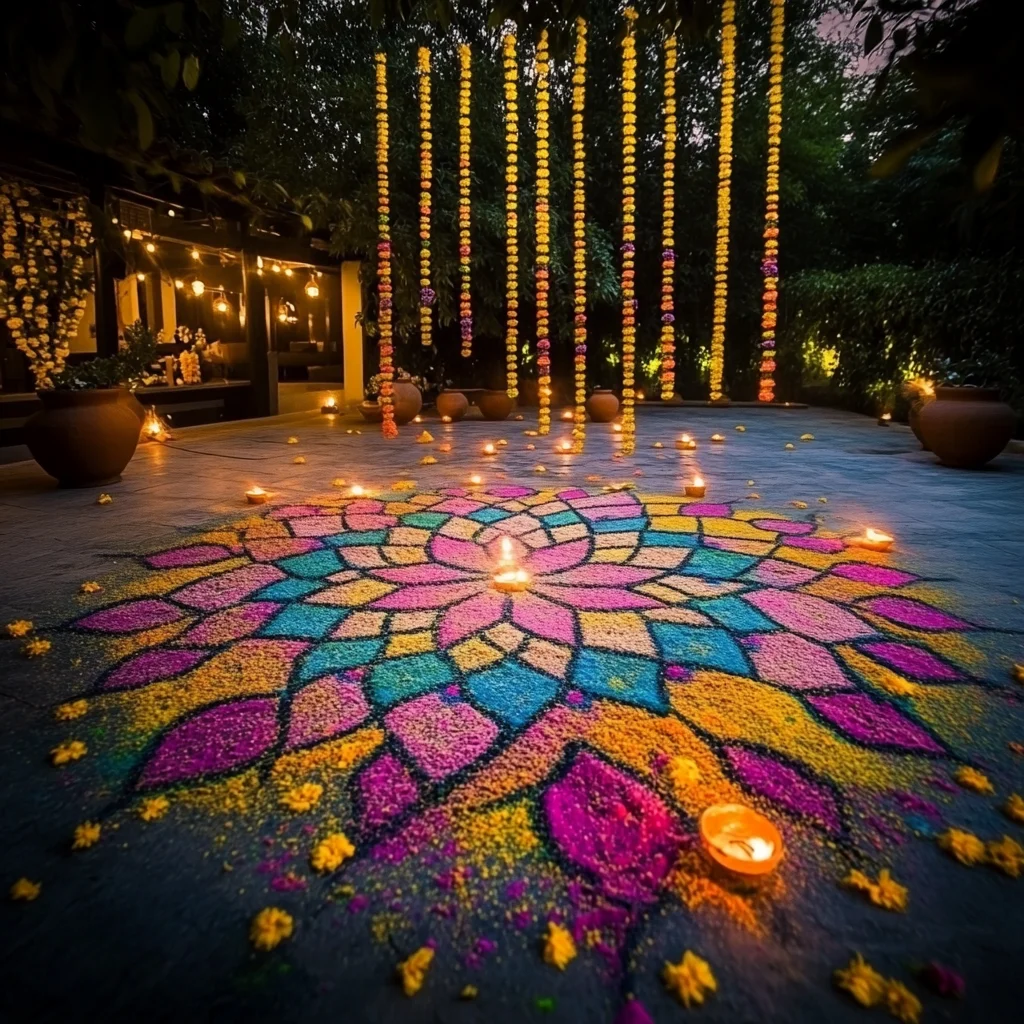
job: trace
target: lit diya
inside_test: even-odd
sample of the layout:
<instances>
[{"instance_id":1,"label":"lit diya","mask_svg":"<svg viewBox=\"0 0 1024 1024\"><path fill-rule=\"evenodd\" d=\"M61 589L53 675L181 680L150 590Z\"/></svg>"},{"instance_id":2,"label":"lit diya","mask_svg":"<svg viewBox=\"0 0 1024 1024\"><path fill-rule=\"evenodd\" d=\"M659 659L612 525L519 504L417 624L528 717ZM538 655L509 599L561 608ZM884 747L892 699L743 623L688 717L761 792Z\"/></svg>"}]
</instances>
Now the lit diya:
<instances>
[{"instance_id":1,"label":"lit diya","mask_svg":"<svg viewBox=\"0 0 1024 1024\"><path fill-rule=\"evenodd\" d=\"M739 804L722 804L709 807L701 815L699 824L702 847L710 858L718 865L734 875L749 878L766 875L775 869L784 855L784 844L780 833L771 821L754 810Z\"/></svg>"},{"instance_id":2,"label":"lit diya","mask_svg":"<svg viewBox=\"0 0 1024 1024\"><path fill-rule=\"evenodd\" d=\"M706 487L704 480L699 476L694 476L692 483L685 484L685 497L701 498L705 497Z\"/></svg>"},{"instance_id":3,"label":"lit diya","mask_svg":"<svg viewBox=\"0 0 1024 1024\"><path fill-rule=\"evenodd\" d=\"M452 421L452 417L449 415L443 415L441 418L441 422L445 424L450 424Z\"/></svg>"},{"instance_id":4,"label":"lit diya","mask_svg":"<svg viewBox=\"0 0 1024 1024\"><path fill-rule=\"evenodd\" d=\"M483 478L478 474L472 474L469 479L469 483L471 487L479 487L483 485Z\"/></svg>"},{"instance_id":5,"label":"lit diya","mask_svg":"<svg viewBox=\"0 0 1024 1024\"><path fill-rule=\"evenodd\" d=\"M488 442L481 448L481 454L485 456L493 456L497 454L497 448L492 442Z\"/></svg>"},{"instance_id":6,"label":"lit diya","mask_svg":"<svg viewBox=\"0 0 1024 1024\"><path fill-rule=\"evenodd\" d=\"M864 535L848 539L847 543L852 546L880 552L890 551L894 542L893 537L881 531L871 528L866 528Z\"/></svg>"},{"instance_id":7,"label":"lit diya","mask_svg":"<svg viewBox=\"0 0 1024 1024\"><path fill-rule=\"evenodd\" d=\"M339 410L336 398L333 396L329 396L321 407L321 412L328 415L337 414Z\"/></svg>"},{"instance_id":8,"label":"lit diya","mask_svg":"<svg viewBox=\"0 0 1024 1024\"><path fill-rule=\"evenodd\" d=\"M717 433L711 435L710 440L715 443L721 443L725 441L724 435Z\"/></svg>"},{"instance_id":9,"label":"lit diya","mask_svg":"<svg viewBox=\"0 0 1024 1024\"><path fill-rule=\"evenodd\" d=\"M689 434L683 433L676 441L676 448L682 450L695 450L697 446L696 441L691 438Z\"/></svg>"},{"instance_id":10,"label":"lit diya","mask_svg":"<svg viewBox=\"0 0 1024 1024\"><path fill-rule=\"evenodd\" d=\"M889 426L892 419L892 414L889 412L885 412L879 416L878 425L883 426Z\"/></svg>"},{"instance_id":11,"label":"lit diya","mask_svg":"<svg viewBox=\"0 0 1024 1024\"><path fill-rule=\"evenodd\" d=\"M612 428L613 433L621 433L623 428L621 423L613 423Z\"/></svg>"},{"instance_id":12,"label":"lit diya","mask_svg":"<svg viewBox=\"0 0 1024 1024\"><path fill-rule=\"evenodd\" d=\"M354 484L350 487L349 492L350 496L355 497L361 497L365 495L365 490L362 485Z\"/></svg>"},{"instance_id":13,"label":"lit diya","mask_svg":"<svg viewBox=\"0 0 1024 1024\"><path fill-rule=\"evenodd\" d=\"M254 486L245 492L247 502L251 504L262 504L267 502L270 496L269 492L259 486Z\"/></svg>"},{"instance_id":14,"label":"lit diya","mask_svg":"<svg viewBox=\"0 0 1024 1024\"><path fill-rule=\"evenodd\" d=\"M509 537L505 536L501 540L501 559L492 580L492 586L497 590L508 593L522 591L526 589L530 581L530 576L526 570L516 565L513 555L512 542Z\"/></svg>"},{"instance_id":15,"label":"lit diya","mask_svg":"<svg viewBox=\"0 0 1024 1024\"><path fill-rule=\"evenodd\" d=\"M574 411L570 409L566 409L562 412L561 417L563 421L572 421L574 418Z\"/></svg>"},{"instance_id":16,"label":"lit diya","mask_svg":"<svg viewBox=\"0 0 1024 1024\"><path fill-rule=\"evenodd\" d=\"M573 449L572 442L568 440L562 440L557 447L557 451L564 454L571 454Z\"/></svg>"}]
</instances>

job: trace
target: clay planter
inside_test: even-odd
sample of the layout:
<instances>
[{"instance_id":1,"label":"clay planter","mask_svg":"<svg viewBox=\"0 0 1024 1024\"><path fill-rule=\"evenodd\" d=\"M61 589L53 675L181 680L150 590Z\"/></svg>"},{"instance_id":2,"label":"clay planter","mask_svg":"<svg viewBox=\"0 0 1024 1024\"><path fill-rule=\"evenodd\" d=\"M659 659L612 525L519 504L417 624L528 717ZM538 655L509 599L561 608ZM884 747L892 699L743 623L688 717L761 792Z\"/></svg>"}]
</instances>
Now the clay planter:
<instances>
[{"instance_id":1,"label":"clay planter","mask_svg":"<svg viewBox=\"0 0 1024 1024\"><path fill-rule=\"evenodd\" d=\"M42 468L66 487L97 486L117 481L136 450L140 433L140 421L131 404L125 400L127 392L121 388L75 391L44 390L37 393L44 408L30 417L24 428L25 441L33 457Z\"/></svg>"},{"instance_id":2,"label":"clay planter","mask_svg":"<svg viewBox=\"0 0 1024 1024\"><path fill-rule=\"evenodd\" d=\"M382 406L376 401L368 400L364 400L359 407L360 413L367 422L376 423L382 422L383 414Z\"/></svg>"},{"instance_id":3,"label":"clay planter","mask_svg":"<svg viewBox=\"0 0 1024 1024\"><path fill-rule=\"evenodd\" d=\"M462 392L456 391L444 391L438 394L435 405L438 415L442 417L447 416L453 422L461 420L467 413L469 406L468 400Z\"/></svg>"},{"instance_id":4,"label":"clay planter","mask_svg":"<svg viewBox=\"0 0 1024 1024\"><path fill-rule=\"evenodd\" d=\"M421 390L407 380L399 380L394 383L393 403L394 407L394 417L396 424L401 425L407 424L420 412L423 403Z\"/></svg>"},{"instance_id":5,"label":"clay planter","mask_svg":"<svg viewBox=\"0 0 1024 1024\"><path fill-rule=\"evenodd\" d=\"M923 442L946 465L959 468L977 468L994 459L1010 441L1017 419L1012 409L1000 400L998 390L966 387L937 387L935 400L925 404L918 415Z\"/></svg>"},{"instance_id":6,"label":"clay planter","mask_svg":"<svg viewBox=\"0 0 1024 1024\"><path fill-rule=\"evenodd\" d=\"M146 418L146 407L139 401L134 393L128 389L120 389L123 394L123 401L133 412L137 417L141 426L144 422Z\"/></svg>"},{"instance_id":7,"label":"clay planter","mask_svg":"<svg viewBox=\"0 0 1024 1024\"><path fill-rule=\"evenodd\" d=\"M925 399L921 398L912 402L908 411L908 424L921 444L924 450L928 450L928 446L925 441L921 431L920 422L920 417L921 411L926 404L934 400L931 398Z\"/></svg>"},{"instance_id":8,"label":"clay planter","mask_svg":"<svg viewBox=\"0 0 1024 1024\"><path fill-rule=\"evenodd\" d=\"M476 403L484 419L494 421L505 420L512 411L514 404L513 399L509 397L505 391L494 390L481 392L477 398Z\"/></svg>"},{"instance_id":9,"label":"clay planter","mask_svg":"<svg viewBox=\"0 0 1024 1024\"><path fill-rule=\"evenodd\" d=\"M595 390L588 399L586 405L588 415L593 422L600 423L611 422L617 414L619 409L619 400L611 390Z\"/></svg>"}]
</instances>

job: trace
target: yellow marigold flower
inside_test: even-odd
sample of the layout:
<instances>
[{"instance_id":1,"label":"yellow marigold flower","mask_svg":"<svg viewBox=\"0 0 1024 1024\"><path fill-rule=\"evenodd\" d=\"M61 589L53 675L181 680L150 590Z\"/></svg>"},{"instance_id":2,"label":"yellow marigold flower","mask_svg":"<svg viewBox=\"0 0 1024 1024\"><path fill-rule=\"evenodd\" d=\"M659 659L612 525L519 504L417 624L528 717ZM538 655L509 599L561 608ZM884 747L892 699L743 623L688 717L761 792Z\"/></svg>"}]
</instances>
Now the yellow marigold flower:
<instances>
[{"instance_id":1,"label":"yellow marigold flower","mask_svg":"<svg viewBox=\"0 0 1024 1024\"><path fill-rule=\"evenodd\" d=\"M60 744L51 751L51 757L52 763L56 766L60 766L79 759L83 757L87 752L87 747L84 742L76 740L72 740Z\"/></svg>"},{"instance_id":2,"label":"yellow marigold flower","mask_svg":"<svg viewBox=\"0 0 1024 1024\"><path fill-rule=\"evenodd\" d=\"M139 815L142 820L147 822L156 820L164 816L168 811L170 804L168 800L164 795L145 799L140 806L139 811Z\"/></svg>"},{"instance_id":3,"label":"yellow marigold flower","mask_svg":"<svg viewBox=\"0 0 1024 1024\"><path fill-rule=\"evenodd\" d=\"M418 993L424 983L435 954L432 948L425 946L415 951L409 958L399 964L397 970L405 995L411 997Z\"/></svg>"},{"instance_id":4,"label":"yellow marigold flower","mask_svg":"<svg viewBox=\"0 0 1024 1024\"><path fill-rule=\"evenodd\" d=\"M1019 877L1024 867L1024 847L1011 837L1004 835L1001 840L988 842L986 849L989 863L1009 876L1015 878Z\"/></svg>"},{"instance_id":5,"label":"yellow marigold flower","mask_svg":"<svg viewBox=\"0 0 1024 1024\"><path fill-rule=\"evenodd\" d=\"M424 456L420 461L419 465L431 465L436 464L437 461L435 457L431 456Z\"/></svg>"},{"instance_id":6,"label":"yellow marigold flower","mask_svg":"<svg viewBox=\"0 0 1024 1024\"><path fill-rule=\"evenodd\" d=\"M257 949L264 951L271 951L285 939L290 938L294 930L294 921L291 915L279 908L270 906L263 909L253 919L250 929L250 940Z\"/></svg>"},{"instance_id":7,"label":"yellow marigold flower","mask_svg":"<svg viewBox=\"0 0 1024 1024\"><path fill-rule=\"evenodd\" d=\"M17 880L10 888L10 899L17 901L33 901L39 897L42 888L41 883L34 882L24 877Z\"/></svg>"},{"instance_id":8,"label":"yellow marigold flower","mask_svg":"<svg viewBox=\"0 0 1024 1024\"><path fill-rule=\"evenodd\" d=\"M785 446L785 450L792 450L796 447L791 443L787 443Z\"/></svg>"},{"instance_id":9,"label":"yellow marigold flower","mask_svg":"<svg viewBox=\"0 0 1024 1024\"><path fill-rule=\"evenodd\" d=\"M1024 824L1024 799L1019 794L1013 793L1008 798L1002 807L1003 813L1013 821L1019 824Z\"/></svg>"},{"instance_id":10,"label":"yellow marigold flower","mask_svg":"<svg viewBox=\"0 0 1024 1024\"><path fill-rule=\"evenodd\" d=\"M86 849L98 842L101 832L101 824L86 821L75 828L71 849L76 850Z\"/></svg>"},{"instance_id":11,"label":"yellow marigold flower","mask_svg":"<svg viewBox=\"0 0 1024 1024\"><path fill-rule=\"evenodd\" d=\"M22 652L26 657L33 658L43 656L49 652L52 646L51 641L41 638L32 638L26 642L22 648Z\"/></svg>"},{"instance_id":12,"label":"yellow marigold flower","mask_svg":"<svg viewBox=\"0 0 1024 1024\"><path fill-rule=\"evenodd\" d=\"M905 912L908 902L908 890L893 879L888 869L883 869L879 874L877 882L873 882L868 875L858 870L851 870L847 877L843 880L843 884L865 894L873 905L892 911Z\"/></svg>"},{"instance_id":13,"label":"yellow marigold flower","mask_svg":"<svg viewBox=\"0 0 1024 1024\"><path fill-rule=\"evenodd\" d=\"M903 984L895 980L888 980L885 992L885 1001L886 1007L890 1014L905 1024L918 1024L922 1010L921 1001Z\"/></svg>"},{"instance_id":14,"label":"yellow marigold flower","mask_svg":"<svg viewBox=\"0 0 1024 1024\"><path fill-rule=\"evenodd\" d=\"M346 479L338 477L331 480L331 486L338 488L346 486Z\"/></svg>"},{"instance_id":15,"label":"yellow marigold flower","mask_svg":"<svg viewBox=\"0 0 1024 1024\"><path fill-rule=\"evenodd\" d=\"M29 620L16 620L6 624L6 630L9 636L13 638L21 638L25 636L33 630L34 626L33 622Z\"/></svg>"},{"instance_id":16,"label":"yellow marigold flower","mask_svg":"<svg viewBox=\"0 0 1024 1024\"><path fill-rule=\"evenodd\" d=\"M805 442L812 441L815 439L813 434L805 433L800 436L800 441Z\"/></svg>"},{"instance_id":17,"label":"yellow marigold flower","mask_svg":"<svg viewBox=\"0 0 1024 1024\"><path fill-rule=\"evenodd\" d=\"M460 993L460 998L464 1000L471 1000L477 998L479 991L477 987L473 985L465 985Z\"/></svg>"},{"instance_id":18,"label":"yellow marigold flower","mask_svg":"<svg viewBox=\"0 0 1024 1024\"><path fill-rule=\"evenodd\" d=\"M314 783L305 783L283 794L280 798L280 804L285 808L295 813L301 813L311 810L319 801L323 792L322 785Z\"/></svg>"},{"instance_id":19,"label":"yellow marigold flower","mask_svg":"<svg viewBox=\"0 0 1024 1024\"><path fill-rule=\"evenodd\" d=\"M569 931L563 927L553 922L549 922L547 933L544 940L543 956L544 962L562 970L576 957L577 953L575 943Z\"/></svg>"},{"instance_id":20,"label":"yellow marigold flower","mask_svg":"<svg viewBox=\"0 0 1024 1024\"><path fill-rule=\"evenodd\" d=\"M735 430L738 432L745 432L747 428L743 425L736 425Z\"/></svg>"},{"instance_id":21,"label":"yellow marigold flower","mask_svg":"<svg viewBox=\"0 0 1024 1024\"><path fill-rule=\"evenodd\" d=\"M113 502L113 497L108 493L105 492L100 494L97 498L96 503L100 505L105 505L109 504Z\"/></svg>"},{"instance_id":22,"label":"yellow marigold flower","mask_svg":"<svg viewBox=\"0 0 1024 1024\"><path fill-rule=\"evenodd\" d=\"M669 763L667 771L669 778L676 789L685 789L699 781L701 776L700 770L697 764L693 759L679 756L673 758Z\"/></svg>"},{"instance_id":23,"label":"yellow marigold flower","mask_svg":"<svg viewBox=\"0 0 1024 1024\"><path fill-rule=\"evenodd\" d=\"M318 872L327 873L335 871L349 858L355 854L355 848L343 833L333 833L322 840L314 847L310 859L311 866Z\"/></svg>"},{"instance_id":24,"label":"yellow marigold flower","mask_svg":"<svg viewBox=\"0 0 1024 1024\"><path fill-rule=\"evenodd\" d=\"M989 795L993 794L995 790L989 779L981 772L969 766L960 766L953 775L955 781L962 787L981 794Z\"/></svg>"},{"instance_id":25,"label":"yellow marigold flower","mask_svg":"<svg viewBox=\"0 0 1024 1024\"><path fill-rule=\"evenodd\" d=\"M434 441L434 437L430 434L428 430L424 429L416 438L416 442L426 444Z\"/></svg>"},{"instance_id":26,"label":"yellow marigold flower","mask_svg":"<svg viewBox=\"0 0 1024 1024\"><path fill-rule=\"evenodd\" d=\"M805 509L808 507L807 503L801 500L794 500L788 503L793 507L799 509Z\"/></svg>"},{"instance_id":27,"label":"yellow marigold flower","mask_svg":"<svg viewBox=\"0 0 1024 1024\"><path fill-rule=\"evenodd\" d=\"M974 866L983 862L986 858L985 844L975 835L967 831L951 828L939 835L937 840L940 848L966 866Z\"/></svg>"},{"instance_id":28,"label":"yellow marigold flower","mask_svg":"<svg viewBox=\"0 0 1024 1024\"><path fill-rule=\"evenodd\" d=\"M395 482L392 486L392 491L410 491L416 489L416 481L412 480L400 480Z\"/></svg>"},{"instance_id":29,"label":"yellow marigold flower","mask_svg":"<svg viewBox=\"0 0 1024 1024\"><path fill-rule=\"evenodd\" d=\"M293 459L293 463L301 465L306 463L306 460L304 456L298 456Z\"/></svg>"},{"instance_id":30,"label":"yellow marigold flower","mask_svg":"<svg viewBox=\"0 0 1024 1024\"><path fill-rule=\"evenodd\" d=\"M1015 663L1012 669L1012 673L1015 680L1019 683L1024 683L1024 664Z\"/></svg>"},{"instance_id":31,"label":"yellow marigold flower","mask_svg":"<svg viewBox=\"0 0 1024 1024\"><path fill-rule=\"evenodd\" d=\"M103 588L97 581L85 581L80 586L80 592L84 594L91 594L100 592Z\"/></svg>"},{"instance_id":32,"label":"yellow marigold flower","mask_svg":"<svg viewBox=\"0 0 1024 1024\"><path fill-rule=\"evenodd\" d=\"M80 699L75 701L66 703L58 706L55 710L54 715L57 720L66 721L76 719L85 715L88 710L88 702L84 699Z\"/></svg>"},{"instance_id":33,"label":"yellow marigold flower","mask_svg":"<svg viewBox=\"0 0 1024 1024\"><path fill-rule=\"evenodd\" d=\"M688 949L678 964L666 962L663 972L663 980L667 988L688 1008L693 1004L699 1005L703 1003L707 994L717 990L717 982L708 963Z\"/></svg>"},{"instance_id":34,"label":"yellow marigold flower","mask_svg":"<svg viewBox=\"0 0 1024 1024\"><path fill-rule=\"evenodd\" d=\"M858 952L846 968L838 969L834 972L833 979L837 987L849 993L860 1005L870 1008L879 1005L885 996L887 989L886 980L865 961Z\"/></svg>"},{"instance_id":35,"label":"yellow marigold flower","mask_svg":"<svg viewBox=\"0 0 1024 1024\"><path fill-rule=\"evenodd\" d=\"M298 444L300 439L296 436L289 436L287 439L287 443L291 445L292 444Z\"/></svg>"}]
</instances>

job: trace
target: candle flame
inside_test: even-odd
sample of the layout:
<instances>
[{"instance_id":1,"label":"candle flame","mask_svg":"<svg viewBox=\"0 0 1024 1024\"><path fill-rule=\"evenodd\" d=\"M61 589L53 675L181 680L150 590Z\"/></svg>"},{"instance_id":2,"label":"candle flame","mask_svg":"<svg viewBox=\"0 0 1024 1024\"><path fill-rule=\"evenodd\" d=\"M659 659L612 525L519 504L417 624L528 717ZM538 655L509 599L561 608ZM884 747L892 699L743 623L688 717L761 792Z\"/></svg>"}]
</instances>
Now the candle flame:
<instances>
[{"instance_id":1,"label":"candle flame","mask_svg":"<svg viewBox=\"0 0 1024 1024\"><path fill-rule=\"evenodd\" d=\"M881 531L871 528L867 528L865 532L865 537L870 541L882 542L893 541L892 537Z\"/></svg>"},{"instance_id":2,"label":"candle flame","mask_svg":"<svg viewBox=\"0 0 1024 1024\"><path fill-rule=\"evenodd\" d=\"M350 488L350 492L352 496L362 496L364 493L364 489L361 485L355 484Z\"/></svg>"},{"instance_id":3,"label":"candle flame","mask_svg":"<svg viewBox=\"0 0 1024 1024\"><path fill-rule=\"evenodd\" d=\"M693 480L693 487L701 487L705 486L704 480L699 476L695 476Z\"/></svg>"},{"instance_id":4,"label":"candle flame","mask_svg":"<svg viewBox=\"0 0 1024 1024\"><path fill-rule=\"evenodd\" d=\"M246 493L258 496L266 493L264 489L257 485L255 485Z\"/></svg>"}]
</instances>

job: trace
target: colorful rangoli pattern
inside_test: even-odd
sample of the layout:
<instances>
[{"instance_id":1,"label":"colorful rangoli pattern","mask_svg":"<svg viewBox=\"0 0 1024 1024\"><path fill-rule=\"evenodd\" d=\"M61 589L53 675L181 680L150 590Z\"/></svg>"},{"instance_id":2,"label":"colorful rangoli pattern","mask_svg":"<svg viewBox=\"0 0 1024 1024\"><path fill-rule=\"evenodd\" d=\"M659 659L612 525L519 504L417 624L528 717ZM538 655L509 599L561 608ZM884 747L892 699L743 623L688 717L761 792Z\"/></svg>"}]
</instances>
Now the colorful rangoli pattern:
<instances>
[{"instance_id":1,"label":"colorful rangoli pattern","mask_svg":"<svg viewBox=\"0 0 1024 1024\"><path fill-rule=\"evenodd\" d=\"M711 802L752 802L781 824L793 853L813 841L845 863L873 853L907 808L937 829L940 814L923 793L930 777L968 757L958 746L972 697L987 692L974 627L943 608L933 585L804 521L761 510L664 496L507 486L350 499L331 494L241 519L140 557L142 572L68 627L85 638L102 638L111 663L88 696L91 714L109 718L105 751L92 748L129 803L160 795L251 819L268 834L248 861L270 891L316 901L343 899L353 914L368 912L378 937L400 927L441 929L471 906L499 906L501 925L526 931L557 921L604 954L611 969L622 963L637 919L657 904L725 907L743 927L759 930L759 909L788 883L785 862L774 887L739 896L711 875L694 844L696 818ZM333 879L321 880L306 861L317 836L341 830L357 850ZM501 594L490 585L504 537L533 579L525 593ZM496 941L452 930L451 943L469 966L480 965ZM287 795L310 782L322 788L303 805ZM420 881L410 889L398 885L403 865Z\"/></svg>"}]
</instances>

